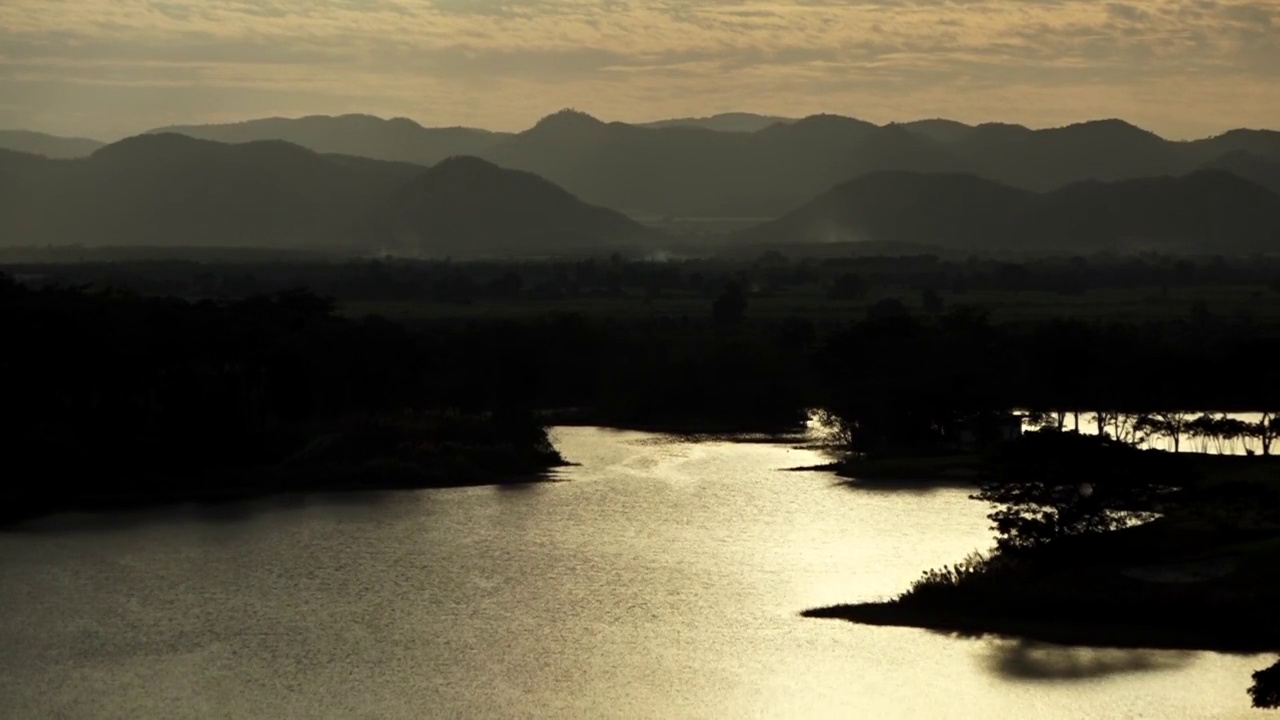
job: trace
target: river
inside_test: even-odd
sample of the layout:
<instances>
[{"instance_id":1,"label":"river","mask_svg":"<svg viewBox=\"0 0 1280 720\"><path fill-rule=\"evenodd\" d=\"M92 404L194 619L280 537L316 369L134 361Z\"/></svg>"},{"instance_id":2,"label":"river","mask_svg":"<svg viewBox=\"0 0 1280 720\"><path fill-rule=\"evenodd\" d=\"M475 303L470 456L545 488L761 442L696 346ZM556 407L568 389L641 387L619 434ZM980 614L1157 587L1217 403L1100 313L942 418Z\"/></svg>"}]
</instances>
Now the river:
<instances>
[{"instance_id":1,"label":"river","mask_svg":"<svg viewBox=\"0 0 1280 720\"><path fill-rule=\"evenodd\" d=\"M991 544L984 507L955 487L923 491L848 489L827 473L783 471L824 461L816 450L776 444L717 441L685 442L653 434L592 428L556 428L552 437L572 466L542 484L278 499L231 506L51 518L0 534L0 716L7 718L450 718L489 717L796 718L1227 718L1268 716L1248 709L1249 674L1274 659L1202 653L1071 649L800 618L807 607L893 596L927 568L952 562Z\"/></svg>"}]
</instances>

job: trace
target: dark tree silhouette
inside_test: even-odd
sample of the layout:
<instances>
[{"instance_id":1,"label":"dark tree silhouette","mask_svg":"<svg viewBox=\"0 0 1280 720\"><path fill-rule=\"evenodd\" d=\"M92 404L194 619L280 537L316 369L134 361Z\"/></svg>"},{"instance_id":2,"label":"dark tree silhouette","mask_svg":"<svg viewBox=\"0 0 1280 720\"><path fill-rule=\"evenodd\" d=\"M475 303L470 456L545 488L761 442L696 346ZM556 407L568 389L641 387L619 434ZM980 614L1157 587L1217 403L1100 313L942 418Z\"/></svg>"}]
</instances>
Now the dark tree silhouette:
<instances>
[{"instance_id":1,"label":"dark tree silhouette","mask_svg":"<svg viewBox=\"0 0 1280 720\"><path fill-rule=\"evenodd\" d=\"M730 282L716 299L713 304L713 318L719 324L729 326L738 324L742 321L747 306L747 302L741 287L737 282Z\"/></svg>"},{"instance_id":2,"label":"dark tree silhouette","mask_svg":"<svg viewBox=\"0 0 1280 720\"><path fill-rule=\"evenodd\" d=\"M891 321L910 317L911 313L907 307L900 299L891 297L880 300L869 307L867 313L867 321L876 322Z\"/></svg>"},{"instance_id":3,"label":"dark tree silhouette","mask_svg":"<svg viewBox=\"0 0 1280 720\"><path fill-rule=\"evenodd\" d=\"M1267 668L1255 672L1252 676L1254 683L1249 689L1249 693L1252 699L1252 704L1259 708L1280 708L1280 660L1278 662Z\"/></svg>"},{"instance_id":4,"label":"dark tree silhouette","mask_svg":"<svg viewBox=\"0 0 1280 720\"><path fill-rule=\"evenodd\" d=\"M998 547L1011 552L1040 546L1058 538L1114 530L1147 516L1139 511L1149 507L1152 499L1178 485L1183 476L1169 463L1165 463L1130 446L1111 439L1042 429L1002 446L992 465L993 476L974 497L998 506L989 517L998 535Z\"/></svg>"},{"instance_id":5,"label":"dark tree silhouette","mask_svg":"<svg viewBox=\"0 0 1280 720\"><path fill-rule=\"evenodd\" d=\"M926 288L921 294L922 305L925 311L931 315L937 315L942 313L945 304L940 294L934 288Z\"/></svg>"}]
</instances>

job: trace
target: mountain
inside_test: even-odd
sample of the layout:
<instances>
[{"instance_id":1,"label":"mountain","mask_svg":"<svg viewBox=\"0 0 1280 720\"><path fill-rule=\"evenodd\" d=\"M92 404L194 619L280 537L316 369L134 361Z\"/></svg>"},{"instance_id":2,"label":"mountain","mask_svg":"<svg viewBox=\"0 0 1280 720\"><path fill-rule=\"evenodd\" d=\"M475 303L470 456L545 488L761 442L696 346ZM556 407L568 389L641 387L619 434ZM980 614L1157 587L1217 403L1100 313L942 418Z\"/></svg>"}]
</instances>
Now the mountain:
<instances>
[{"instance_id":1,"label":"mountain","mask_svg":"<svg viewBox=\"0 0 1280 720\"><path fill-rule=\"evenodd\" d=\"M403 161L429 165L454 155L475 155L501 141L504 134L462 127L426 128L407 118L384 119L368 115L351 114L339 116L310 116L298 118L269 118L229 124L211 125L175 126L149 131L153 133L176 133L195 138L227 143L241 143L265 140L283 140L317 152L359 156L391 161Z\"/></svg>"},{"instance_id":2,"label":"mountain","mask_svg":"<svg viewBox=\"0 0 1280 720\"><path fill-rule=\"evenodd\" d=\"M585 114L567 109L542 119L533 128L513 136L480 155L500 166L535 173L565 187L589 202L617 209L632 215L719 215L728 200L753 191L763 180L752 164L755 140L753 134L720 132L694 127L645 128L621 123L606 123Z\"/></svg>"},{"instance_id":3,"label":"mountain","mask_svg":"<svg viewBox=\"0 0 1280 720\"><path fill-rule=\"evenodd\" d=\"M982 177L1021 187L1045 191L1087 180L1113 181L1156 176L1188 174L1206 166L1213 167L1218 158L1236 152L1249 153L1270 162L1280 162L1280 133L1273 131L1239 129L1210 138L1190 141L1170 141L1116 118L1074 124L1063 127L1034 130L1018 125L987 123L974 127L945 120L928 120L902 124L904 128L936 141L942 148L956 156Z\"/></svg>"},{"instance_id":4,"label":"mountain","mask_svg":"<svg viewBox=\"0 0 1280 720\"><path fill-rule=\"evenodd\" d=\"M1171 143L1150 132L1119 120L1101 120L1042 130L1032 130L1019 126L992 124L981 124L945 147L968 162L979 175L994 180L1034 190L1049 190L1086 179L1113 180L1178 173L1194 166L1180 160Z\"/></svg>"},{"instance_id":5,"label":"mountain","mask_svg":"<svg viewBox=\"0 0 1280 720\"><path fill-rule=\"evenodd\" d=\"M52 161L25 176L26 205L6 213L5 234L11 244L220 245L279 247L312 247L339 245L359 216L373 200L407 180L422 168L407 164L380 163L362 168L345 166L297 146L275 140L229 145L173 134L157 134L132 137L102 148L87 159Z\"/></svg>"},{"instance_id":6,"label":"mountain","mask_svg":"<svg viewBox=\"0 0 1280 720\"><path fill-rule=\"evenodd\" d=\"M1205 164L1205 169L1214 169L1223 170L1256 183L1280 195L1280 159L1270 160L1243 150L1235 150L1219 157Z\"/></svg>"},{"instance_id":7,"label":"mountain","mask_svg":"<svg viewBox=\"0 0 1280 720\"><path fill-rule=\"evenodd\" d=\"M939 119L881 126L854 118L825 114L769 125L753 132L725 132L677 122L643 126L604 122L582 112L564 111L548 116L527 131L508 137L479 154L498 165L543 175L591 202L639 216L764 217L783 214L828 188L864 174L895 171L969 174L1014 187L1045 192L1088 180L1110 182L1148 177L1183 175L1202 169L1232 151L1248 152L1268 162L1280 160L1280 133L1242 129L1199 141L1173 142L1116 118L1037 130L1011 124L987 123L975 126ZM1218 165L1232 171L1250 172L1248 167Z\"/></svg>"},{"instance_id":8,"label":"mountain","mask_svg":"<svg viewBox=\"0 0 1280 720\"><path fill-rule=\"evenodd\" d=\"M795 119L775 116L769 116L739 112L730 112L704 117L690 117L662 120L636 124L641 127L651 128L692 127L725 132L756 132L776 124L787 124L795 121Z\"/></svg>"},{"instance_id":9,"label":"mountain","mask_svg":"<svg viewBox=\"0 0 1280 720\"><path fill-rule=\"evenodd\" d=\"M1280 162L1280 132L1269 130L1236 129L1213 137L1181 143L1187 155L1201 162L1208 162L1223 155L1236 152L1246 152L1272 162Z\"/></svg>"},{"instance_id":10,"label":"mountain","mask_svg":"<svg viewBox=\"0 0 1280 720\"><path fill-rule=\"evenodd\" d=\"M521 242L535 243L572 232L579 243L641 235L640 227L613 212L585 205L540 178L497 168L477 159L446 160L432 167L322 154L282 141L225 144L174 134L149 134L107 145L83 160L54 160L23 153L0 152L0 238L7 245L85 245L228 246L360 251L410 251L421 254L471 254L487 252L489 245L510 248ZM418 233L407 246L393 231L407 229ZM544 247L522 247L525 253L545 252Z\"/></svg>"},{"instance_id":11,"label":"mountain","mask_svg":"<svg viewBox=\"0 0 1280 720\"><path fill-rule=\"evenodd\" d=\"M1012 124L986 123L975 126L939 118L881 126L854 118L825 114L796 119L738 113L633 124L601 121L585 113L567 110L548 115L523 133L503 134L465 128L426 128L406 118L386 120L366 115L271 118L227 125L185 126L166 130L223 143L280 139L322 152L431 165L454 155L478 156L506 168L534 173L550 180L587 201L639 217L773 217L789 211L825 189L863 174L890 171L967 173L1020 188L1045 192L1085 180L1114 181L1164 175L1184 175L1209 166L1249 172L1249 167L1213 164L1233 152L1246 152L1268 162L1280 162L1280 132L1239 129L1201 140L1174 143L1117 118L1037 130Z\"/></svg>"},{"instance_id":12,"label":"mountain","mask_svg":"<svg viewBox=\"0 0 1280 720\"><path fill-rule=\"evenodd\" d=\"M942 144L947 144L960 141L973 131L973 126L951 120L936 118L899 123L900 126L914 133L919 134Z\"/></svg>"},{"instance_id":13,"label":"mountain","mask_svg":"<svg viewBox=\"0 0 1280 720\"><path fill-rule=\"evenodd\" d=\"M1280 250L1280 196L1254 183L1224 171L1202 170L1183 177L1161 177L1113 182L1086 181L1041 194L966 174L926 174L891 172L866 175L838 186L779 219L745 231L736 239L750 244L849 242L911 243L971 251L1007 250L1076 252L1168 250L1173 251L1252 252Z\"/></svg>"},{"instance_id":14,"label":"mountain","mask_svg":"<svg viewBox=\"0 0 1280 720\"><path fill-rule=\"evenodd\" d=\"M1198 246L1215 237L1235 252L1269 246L1280 153L1280 132L1241 129L1197 141L1172 142L1116 118L1041 130L995 122L972 126L938 118L883 126L828 113L734 132L671 120L646 127L600 120L579 111L563 109L515 136L458 128L425 128L405 119L386 120L362 115L263 120L130 138L73 161L0 150L0 228L12 242L231 243L277 247L372 246L416 252L537 252L638 236L639 227L606 207L639 217L778 218L743 237L870 238L889 242L948 243L953 247L1078 247L1082 250ZM451 160L460 144L476 151L471 158ZM717 123L758 118L729 114ZM194 138L187 135L217 136L232 143Z\"/></svg>"},{"instance_id":15,"label":"mountain","mask_svg":"<svg viewBox=\"0 0 1280 720\"><path fill-rule=\"evenodd\" d=\"M74 137L64 137L23 130L0 130L0 149L22 152L58 159L86 157L104 144L92 139Z\"/></svg>"},{"instance_id":16,"label":"mountain","mask_svg":"<svg viewBox=\"0 0 1280 720\"><path fill-rule=\"evenodd\" d=\"M866 175L839 185L779 219L745 231L740 238L745 243L795 242L800 243L837 243L860 242L904 243L958 247L986 238L1004 238L1009 235L1013 217L1033 201L1034 193L964 174L923 174L891 171Z\"/></svg>"},{"instance_id":17,"label":"mountain","mask_svg":"<svg viewBox=\"0 0 1280 720\"><path fill-rule=\"evenodd\" d=\"M856 119L832 115L813 116L790 123L775 124L756 132L721 132L692 126L648 127L603 122L584 113L568 110L546 117L529 130L508 138L481 155L501 166L533 172L554 181L588 201L640 216L767 217L783 213L820 191L860 173L905 166L921 170L955 170L964 165L930 140L893 127L884 128Z\"/></svg>"},{"instance_id":18,"label":"mountain","mask_svg":"<svg viewBox=\"0 0 1280 720\"><path fill-rule=\"evenodd\" d=\"M526 172L506 170L476 157L457 157L442 161L398 190L382 213L397 249L420 252L426 250L456 254L490 253L503 255L556 252L595 249L640 238L647 232L643 227L618 212L585 204L552 182Z\"/></svg>"}]
</instances>

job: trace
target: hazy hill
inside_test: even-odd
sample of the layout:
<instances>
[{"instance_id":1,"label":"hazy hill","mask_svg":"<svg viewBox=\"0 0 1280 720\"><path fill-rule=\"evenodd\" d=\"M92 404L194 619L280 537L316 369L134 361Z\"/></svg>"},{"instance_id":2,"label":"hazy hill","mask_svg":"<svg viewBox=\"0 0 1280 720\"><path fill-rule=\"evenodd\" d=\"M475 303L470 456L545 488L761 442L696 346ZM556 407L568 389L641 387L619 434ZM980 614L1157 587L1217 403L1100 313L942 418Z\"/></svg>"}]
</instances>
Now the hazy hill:
<instances>
[{"instance_id":1,"label":"hazy hill","mask_svg":"<svg viewBox=\"0 0 1280 720\"><path fill-rule=\"evenodd\" d=\"M755 138L753 134L720 132L694 127L645 128L621 123L606 123L577 111L563 111L544 118L532 128L506 140L481 155L500 166L533 172L554 181L587 201L638 215L721 215L726 201L766 184L753 161Z\"/></svg>"},{"instance_id":2,"label":"hazy hill","mask_svg":"<svg viewBox=\"0 0 1280 720\"><path fill-rule=\"evenodd\" d=\"M1040 130L995 122L974 126L938 119L883 126L839 115L818 115L768 126L754 132L724 132L677 124L644 127L601 121L581 112L564 111L548 116L531 129L505 139L481 154L496 164L542 174L589 201L639 216L764 217L783 214L830 187L865 174L896 171L971 174L1018 188L1045 192L1087 180L1112 181L1187 174L1207 166L1222 168L1268 184L1265 168L1240 163L1212 164L1230 152L1247 152L1269 162L1280 157L1280 133L1241 130L1194 142L1172 142L1121 120L1102 120Z\"/></svg>"},{"instance_id":3,"label":"hazy hill","mask_svg":"<svg viewBox=\"0 0 1280 720\"><path fill-rule=\"evenodd\" d=\"M882 169L956 170L962 164L930 140L894 127L884 128L860 120L824 114L773 125L756 132L721 132L693 126L646 127L603 122L581 112L563 111L544 118L534 127L505 140L481 155L501 166L520 169L547 177L589 201L641 216L744 216L765 217L785 212L818 192L858 174Z\"/></svg>"},{"instance_id":4,"label":"hazy hill","mask_svg":"<svg viewBox=\"0 0 1280 720\"><path fill-rule=\"evenodd\" d=\"M48 244L229 246L358 250L395 250L389 228L431 229L415 240L413 251L429 254L465 254L473 243L509 244L513 238L533 242L561 231L573 231L588 239L594 233L636 227L617 214L585 205L541 179L487 165L481 161L447 161L429 169L417 165L321 154L281 141L224 144L173 134L154 134L130 138L102 148L84 160L52 160L21 153L0 153L0 242L11 246ZM540 213L530 212L529 203L546 205ZM460 170L482 164L484 172Z\"/></svg>"},{"instance_id":5,"label":"hazy hill","mask_svg":"<svg viewBox=\"0 0 1280 720\"><path fill-rule=\"evenodd\" d=\"M914 133L922 135L940 143L946 144L960 141L973 131L974 127L963 123L947 119L935 118L899 123L900 126Z\"/></svg>"},{"instance_id":6,"label":"hazy hill","mask_svg":"<svg viewBox=\"0 0 1280 720\"><path fill-rule=\"evenodd\" d=\"M829 190L798 209L776 220L746 231L740 237L745 242L847 243L854 242L907 243L956 247L974 243L983 239L1007 238L1016 218L1033 200L1034 193L964 174L922 174L902 172L885 172L865 175Z\"/></svg>"},{"instance_id":7,"label":"hazy hill","mask_svg":"<svg viewBox=\"0 0 1280 720\"><path fill-rule=\"evenodd\" d=\"M1280 250L1280 196L1252 182L1225 171L1202 170L1184 176L1143 178L1109 183L1086 181L1044 195L1022 232L1036 241L1058 247L1091 247L1126 251L1154 249L1203 252L1275 252Z\"/></svg>"},{"instance_id":8,"label":"hazy hill","mask_svg":"<svg viewBox=\"0 0 1280 720\"><path fill-rule=\"evenodd\" d=\"M836 187L782 218L743 232L737 240L747 243L803 243L863 241L924 244L967 250L1141 251L1154 249L1223 252L1280 251L1280 197L1256 184L1226 172L1207 170L1180 177L1149 178L1109 183L1089 181L1042 193L1016 188L968 174L920 174L895 172L866 175Z\"/></svg>"},{"instance_id":9,"label":"hazy hill","mask_svg":"<svg viewBox=\"0 0 1280 720\"><path fill-rule=\"evenodd\" d=\"M793 123L796 119L774 116L768 116L742 112L730 112L704 117L690 117L669 119L637 124L642 127L655 128L680 127L697 127L710 130L729 132L755 132L777 124Z\"/></svg>"},{"instance_id":10,"label":"hazy hill","mask_svg":"<svg viewBox=\"0 0 1280 720\"><path fill-rule=\"evenodd\" d=\"M1269 160L1253 153L1242 150L1237 150L1221 156L1204 165L1205 169L1216 169L1223 170L1256 183L1280 195L1280 159Z\"/></svg>"},{"instance_id":11,"label":"hazy hill","mask_svg":"<svg viewBox=\"0 0 1280 720\"><path fill-rule=\"evenodd\" d=\"M1176 173L1184 168L1171 144L1154 134L1119 120L1102 120L1056 128L1032 131L1020 126L989 124L980 125L946 146L970 164L983 177L1030 189L1048 190L1085 179L1114 180Z\"/></svg>"},{"instance_id":12,"label":"hazy hill","mask_svg":"<svg viewBox=\"0 0 1280 720\"><path fill-rule=\"evenodd\" d=\"M1018 125L987 123L974 127L943 120L931 120L906 123L902 127L933 140L967 164L976 173L986 178L1030 189L1049 190L1085 180L1118 180L1190 173L1229 153L1246 152L1271 161L1280 161L1280 133L1260 130L1234 130L1215 137L1191 141L1170 141L1121 120L1111 119L1074 124L1063 127L1034 130Z\"/></svg>"},{"instance_id":13,"label":"hazy hill","mask_svg":"<svg viewBox=\"0 0 1280 720\"><path fill-rule=\"evenodd\" d=\"M387 218L394 248L403 252L443 252L454 254L538 255L553 252L591 249L601 251L610 246L640 238L647 232L642 226L613 210L587 205L554 183L529 173L503 169L475 157L456 157L443 161L399 188L378 217Z\"/></svg>"},{"instance_id":14,"label":"hazy hill","mask_svg":"<svg viewBox=\"0 0 1280 720\"><path fill-rule=\"evenodd\" d=\"M455 155L475 155L505 138L504 134L463 127L426 128L407 118L384 119L368 115L351 114L339 116L310 116L298 118L268 118L237 123L212 125L176 126L153 130L152 133L177 133L196 138L226 143L242 143L263 140L283 140L317 152L360 156L383 160L412 162L427 165Z\"/></svg>"},{"instance_id":15,"label":"hazy hill","mask_svg":"<svg viewBox=\"0 0 1280 720\"><path fill-rule=\"evenodd\" d=\"M341 243L356 218L375 200L422 169L412 165L379 163L361 168L344 166L295 145L277 141L230 145L170 134L133 137L102 148L84 160L48 161L27 178L28 207L14 208L5 224L14 231L8 244L223 245L286 247L327 246Z\"/></svg>"},{"instance_id":16,"label":"hazy hill","mask_svg":"<svg viewBox=\"0 0 1280 720\"><path fill-rule=\"evenodd\" d=\"M1280 132L1269 130L1236 129L1213 137L1180 143L1187 155L1202 162L1206 162L1223 155L1235 152L1246 152L1273 162L1280 162Z\"/></svg>"},{"instance_id":17,"label":"hazy hill","mask_svg":"<svg viewBox=\"0 0 1280 720\"><path fill-rule=\"evenodd\" d=\"M0 149L9 150L45 156L51 158L74 158L87 156L104 144L92 139L73 137L64 137L23 130L0 130Z\"/></svg>"}]
</instances>

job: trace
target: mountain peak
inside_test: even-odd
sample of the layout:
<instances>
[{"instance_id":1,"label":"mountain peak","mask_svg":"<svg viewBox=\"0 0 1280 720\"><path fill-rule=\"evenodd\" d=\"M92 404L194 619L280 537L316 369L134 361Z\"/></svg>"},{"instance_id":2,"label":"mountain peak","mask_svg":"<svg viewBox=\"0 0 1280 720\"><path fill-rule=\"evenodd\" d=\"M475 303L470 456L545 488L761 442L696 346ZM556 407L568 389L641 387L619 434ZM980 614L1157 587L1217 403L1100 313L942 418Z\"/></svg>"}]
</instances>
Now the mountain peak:
<instances>
[{"instance_id":1,"label":"mountain peak","mask_svg":"<svg viewBox=\"0 0 1280 720\"><path fill-rule=\"evenodd\" d=\"M873 123L837 114L817 114L804 117L793 122L777 123L766 128L762 132L774 137L806 137L830 142L837 138L861 137L865 133L878 129Z\"/></svg>"},{"instance_id":2,"label":"mountain peak","mask_svg":"<svg viewBox=\"0 0 1280 720\"><path fill-rule=\"evenodd\" d=\"M101 147L92 153L93 158L116 157L132 155L171 154L177 152L186 152L196 149L218 145L210 141L198 139L177 132L156 132L128 137Z\"/></svg>"},{"instance_id":3,"label":"mountain peak","mask_svg":"<svg viewBox=\"0 0 1280 720\"><path fill-rule=\"evenodd\" d=\"M1106 133L1117 136L1134 136L1155 137L1155 134L1121 119L1115 118L1106 118L1071 124L1054 129L1063 132L1075 133L1082 132L1093 132Z\"/></svg>"},{"instance_id":4,"label":"mountain peak","mask_svg":"<svg viewBox=\"0 0 1280 720\"><path fill-rule=\"evenodd\" d=\"M566 108L546 116L541 119L535 124L534 129L563 129L576 130L599 127L605 125L602 121L587 113L570 108Z\"/></svg>"},{"instance_id":5,"label":"mountain peak","mask_svg":"<svg viewBox=\"0 0 1280 720\"><path fill-rule=\"evenodd\" d=\"M830 127L853 126L867 126L872 124L865 121L843 115L827 113L821 113L804 117L794 122L792 125L802 127Z\"/></svg>"}]
</instances>

